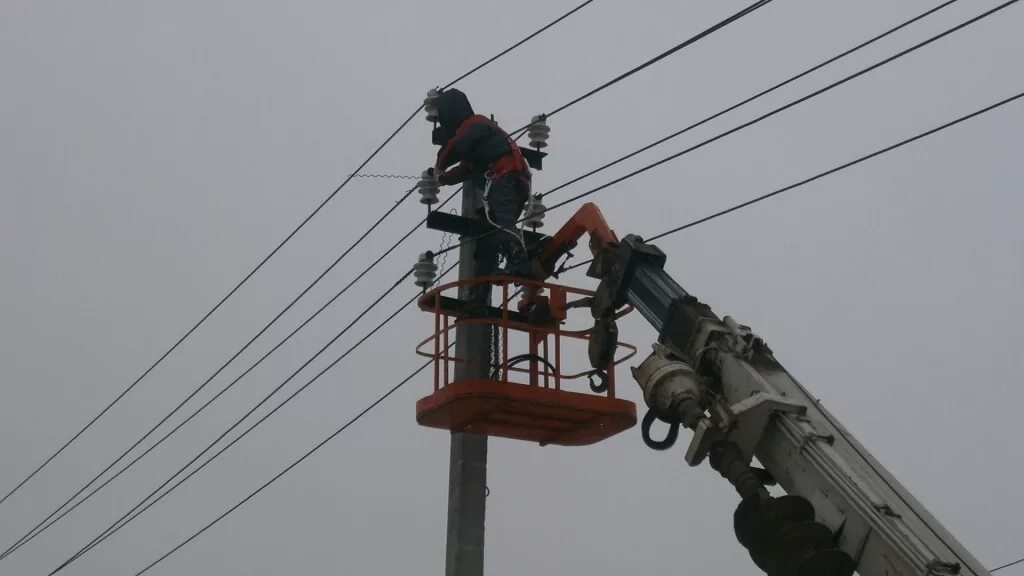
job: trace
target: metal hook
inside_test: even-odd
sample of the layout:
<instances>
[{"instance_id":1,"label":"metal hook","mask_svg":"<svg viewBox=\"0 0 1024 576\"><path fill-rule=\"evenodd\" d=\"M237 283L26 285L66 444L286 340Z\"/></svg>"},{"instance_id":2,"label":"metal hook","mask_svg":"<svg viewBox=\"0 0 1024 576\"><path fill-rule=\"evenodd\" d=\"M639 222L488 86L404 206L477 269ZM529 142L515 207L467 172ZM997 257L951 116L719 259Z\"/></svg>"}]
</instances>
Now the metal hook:
<instances>
[{"instance_id":1,"label":"metal hook","mask_svg":"<svg viewBox=\"0 0 1024 576\"><path fill-rule=\"evenodd\" d=\"M661 451L671 448L675 443L678 437L679 427L679 423L669 423L669 429L664 439L657 441L652 439L650 434L652 425L657 418L654 412L649 410L645 415L642 421L641 430L644 443L650 448Z\"/></svg>"}]
</instances>

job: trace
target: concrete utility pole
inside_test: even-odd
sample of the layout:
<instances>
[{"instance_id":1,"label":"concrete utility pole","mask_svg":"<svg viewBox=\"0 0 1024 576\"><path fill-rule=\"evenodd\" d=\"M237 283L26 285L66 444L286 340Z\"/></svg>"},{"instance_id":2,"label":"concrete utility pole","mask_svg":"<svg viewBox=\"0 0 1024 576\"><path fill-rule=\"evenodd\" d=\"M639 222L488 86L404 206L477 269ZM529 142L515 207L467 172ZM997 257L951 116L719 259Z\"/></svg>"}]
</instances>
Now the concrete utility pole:
<instances>
[{"instance_id":1,"label":"concrete utility pole","mask_svg":"<svg viewBox=\"0 0 1024 576\"><path fill-rule=\"evenodd\" d=\"M451 438L446 561L446 576L479 576L483 575L486 480L488 440L486 436L466 433L453 433ZM469 362L455 364L455 381L488 377L489 351L489 326L481 324L457 326L456 331L456 356ZM470 241L460 247L459 280L476 277L474 253L476 242ZM471 181L466 181L462 194L462 215L468 218L477 218L476 208L480 192ZM469 298L468 287L462 286L458 297L464 301Z\"/></svg>"}]
</instances>

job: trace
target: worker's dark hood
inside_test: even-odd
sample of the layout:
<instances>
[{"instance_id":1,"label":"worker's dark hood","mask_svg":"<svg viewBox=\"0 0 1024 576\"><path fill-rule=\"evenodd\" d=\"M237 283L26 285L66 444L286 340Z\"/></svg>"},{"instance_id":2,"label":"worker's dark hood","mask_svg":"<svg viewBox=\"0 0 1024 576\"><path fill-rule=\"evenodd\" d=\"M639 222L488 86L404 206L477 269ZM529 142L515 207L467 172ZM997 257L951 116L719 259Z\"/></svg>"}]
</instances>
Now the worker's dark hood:
<instances>
[{"instance_id":1,"label":"worker's dark hood","mask_svg":"<svg viewBox=\"0 0 1024 576\"><path fill-rule=\"evenodd\" d=\"M437 106L440 127L446 141L453 136L460 125L468 118L474 114L473 110L468 99L464 93L456 89L449 89L442 92L438 97Z\"/></svg>"}]
</instances>

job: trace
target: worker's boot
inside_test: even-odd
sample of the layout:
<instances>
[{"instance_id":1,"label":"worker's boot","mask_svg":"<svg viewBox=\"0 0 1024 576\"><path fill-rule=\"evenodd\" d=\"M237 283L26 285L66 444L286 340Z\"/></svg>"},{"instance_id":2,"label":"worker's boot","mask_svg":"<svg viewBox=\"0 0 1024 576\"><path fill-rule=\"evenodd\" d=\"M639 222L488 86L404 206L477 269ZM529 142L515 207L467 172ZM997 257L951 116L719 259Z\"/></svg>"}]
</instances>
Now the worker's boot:
<instances>
[{"instance_id":1,"label":"worker's boot","mask_svg":"<svg viewBox=\"0 0 1024 576\"><path fill-rule=\"evenodd\" d=\"M508 275L526 279L533 279L535 275L531 261L521 244L515 243L509 244L506 260L506 272Z\"/></svg>"}]
</instances>

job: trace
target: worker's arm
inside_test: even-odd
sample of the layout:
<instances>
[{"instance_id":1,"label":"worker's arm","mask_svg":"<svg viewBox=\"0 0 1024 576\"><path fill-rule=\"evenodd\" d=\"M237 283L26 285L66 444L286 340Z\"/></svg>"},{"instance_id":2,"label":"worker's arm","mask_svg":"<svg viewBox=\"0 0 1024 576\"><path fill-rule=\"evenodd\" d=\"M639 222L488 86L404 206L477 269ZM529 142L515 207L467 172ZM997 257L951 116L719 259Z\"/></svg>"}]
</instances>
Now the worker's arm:
<instances>
[{"instance_id":1,"label":"worker's arm","mask_svg":"<svg viewBox=\"0 0 1024 576\"><path fill-rule=\"evenodd\" d=\"M456 166L442 173L437 174L437 179L440 184L446 186L464 182L470 178L471 174L471 165L468 161L464 160Z\"/></svg>"},{"instance_id":2,"label":"worker's arm","mask_svg":"<svg viewBox=\"0 0 1024 576\"><path fill-rule=\"evenodd\" d=\"M472 156L473 149L490 131L486 117L477 115L469 118L461 124L452 137L438 153L436 164L436 170L439 175L449 167Z\"/></svg>"}]
</instances>

